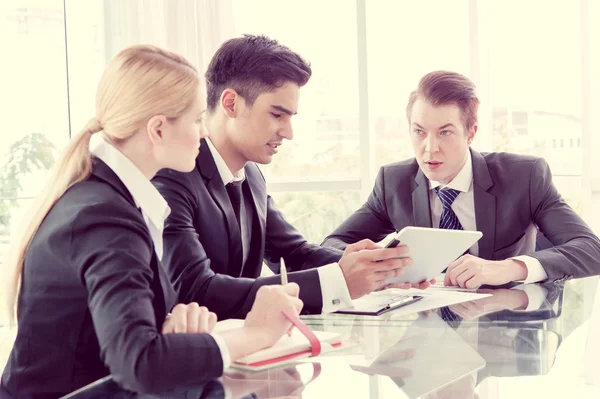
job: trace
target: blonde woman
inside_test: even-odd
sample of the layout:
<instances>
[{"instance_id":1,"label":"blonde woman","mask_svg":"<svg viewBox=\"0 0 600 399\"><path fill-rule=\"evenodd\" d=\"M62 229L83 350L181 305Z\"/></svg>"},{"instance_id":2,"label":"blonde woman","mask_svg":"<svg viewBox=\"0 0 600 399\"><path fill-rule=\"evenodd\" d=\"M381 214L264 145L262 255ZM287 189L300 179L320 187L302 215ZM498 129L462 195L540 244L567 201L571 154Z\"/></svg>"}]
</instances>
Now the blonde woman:
<instances>
[{"instance_id":1,"label":"blonde woman","mask_svg":"<svg viewBox=\"0 0 600 399\"><path fill-rule=\"evenodd\" d=\"M297 285L261 287L243 328L216 335L210 333L216 321L215 315L195 304L175 306L176 295L161 264L163 221L170 211L165 201L149 181L160 169L169 168L184 172L194 169L201 138L206 136L202 121L206 99L196 71L182 56L151 46L135 46L124 50L109 62L99 84L96 100L96 115L80 133L72 139L58 163L45 191L41 194L30 221L15 249L12 261L12 305L17 296L18 334L2 378L2 389L16 397L58 397L109 374L124 388L137 392L158 392L218 377L231 361L275 343L291 326L281 311L301 312ZM89 153L90 137L100 131L104 139Z\"/></svg>"}]
</instances>

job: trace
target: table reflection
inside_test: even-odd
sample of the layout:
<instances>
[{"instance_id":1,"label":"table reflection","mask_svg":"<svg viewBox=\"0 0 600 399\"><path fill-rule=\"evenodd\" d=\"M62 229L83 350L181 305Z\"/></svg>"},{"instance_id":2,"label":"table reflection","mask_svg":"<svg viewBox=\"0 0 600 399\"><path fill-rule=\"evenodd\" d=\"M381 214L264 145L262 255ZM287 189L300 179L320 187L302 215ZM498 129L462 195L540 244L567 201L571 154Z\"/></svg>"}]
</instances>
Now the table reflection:
<instances>
[{"instance_id":1,"label":"table reflection","mask_svg":"<svg viewBox=\"0 0 600 399\"><path fill-rule=\"evenodd\" d=\"M597 382L593 372L600 373L599 356L587 352L600 349L595 340L588 340L588 316L592 316L589 323L596 329L589 334L600 333L600 297L593 300L598 280L594 279L587 285L595 290L582 292L582 283L570 282L565 286L548 285L526 290L521 287L504 287L488 292L491 296L479 300L410 315L397 316L392 312L381 317L326 315L306 317L305 321L314 329L346 333L355 344L343 350L304 360L296 364L259 372L242 372L230 369L218 380L157 395L138 395L121 390L109 377L68 397L73 398L276 398L288 397L301 398L425 398L481 398L514 397L536 395L576 398L584 368L586 381ZM566 312L563 306L574 298L585 306L569 306ZM588 302L578 299L585 294Z\"/></svg>"}]
</instances>

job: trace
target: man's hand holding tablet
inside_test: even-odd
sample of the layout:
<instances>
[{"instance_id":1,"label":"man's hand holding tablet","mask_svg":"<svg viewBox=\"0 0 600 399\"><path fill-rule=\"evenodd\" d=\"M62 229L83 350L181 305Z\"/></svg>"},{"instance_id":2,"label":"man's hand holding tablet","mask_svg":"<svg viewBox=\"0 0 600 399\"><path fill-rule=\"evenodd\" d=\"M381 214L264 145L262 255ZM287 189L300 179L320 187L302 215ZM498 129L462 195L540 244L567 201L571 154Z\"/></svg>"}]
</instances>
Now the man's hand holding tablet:
<instances>
[{"instance_id":1,"label":"man's hand holding tablet","mask_svg":"<svg viewBox=\"0 0 600 399\"><path fill-rule=\"evenodd\" d=\"M400 275L386 280L387 287L409 288L410 286L424 288L435 282L435 277L441 273L444 269L473 245L482 237L482 233L477 231L452 230L416 227L409 226L401 230L386 247L393 247L399 245L406 245L409 250L404 256L412 258L412 264L403 268Z\"/></svg>"},{"instance_id":2,"label":"man's hand holding tablet","mask_svg":"<svg viewBox=\"0 0 600 399\"><path fill-rule=\"evenodd\" d=\"M404 269L412 264L412 260L406 256L408 252L408 248L403 245L392 248L384 248L367 239L366 239L347 246L342 257L338 263L344 277L351 299L357 299L376 290L380 289L386 285L387 280L397 278L402 275Z\"/></svg>"}]
</instances>

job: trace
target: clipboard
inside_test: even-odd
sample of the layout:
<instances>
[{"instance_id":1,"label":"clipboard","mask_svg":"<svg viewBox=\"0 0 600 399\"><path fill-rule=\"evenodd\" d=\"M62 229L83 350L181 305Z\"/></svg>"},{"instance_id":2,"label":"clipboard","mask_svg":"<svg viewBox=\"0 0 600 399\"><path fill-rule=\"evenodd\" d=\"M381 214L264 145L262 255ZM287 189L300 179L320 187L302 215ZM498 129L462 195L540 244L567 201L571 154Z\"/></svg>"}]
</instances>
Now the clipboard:
<instances>
[{"instance_id":1,"label":"clipboard","mask_svg":"<svg viewBox=\"0 0 600 399\"><path fill-rule=\"evenodd\" d=\"M396 295L392 298L385 296L379 299L381 300L367 301L354 301L354 306L345 309L341 309L334 313L373 316L378 316L385 313L413 303L424 298L422 297L424 296L408 294L404 294L402 295Z\"/></svg>"}]
</instances>

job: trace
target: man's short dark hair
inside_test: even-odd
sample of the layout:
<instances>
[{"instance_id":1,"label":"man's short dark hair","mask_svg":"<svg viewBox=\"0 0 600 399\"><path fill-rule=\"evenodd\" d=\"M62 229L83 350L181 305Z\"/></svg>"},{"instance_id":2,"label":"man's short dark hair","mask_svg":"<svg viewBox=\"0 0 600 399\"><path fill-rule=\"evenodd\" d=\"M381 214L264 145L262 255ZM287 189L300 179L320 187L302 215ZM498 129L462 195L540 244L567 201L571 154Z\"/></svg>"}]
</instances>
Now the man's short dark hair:
<instances>
[{"instance_id":1,"label":"man's short dark hair","mask_svg":"<svg viewBox=\"0 0 600 399\"><path fill-rule=\"evenodd\" d=\"M259 95L265 92L272 91L289 82L295 83L300 87L304 86L310 78L312 73L310 64L299 55L276 41L262 35L245 35L241 37L231 39L222 44L213 57L205 74L207 86L207 105L209 111L213 111L217 106L223 91L227 88L232 88L251 106Z\"/></svg>"}]
</instances>

